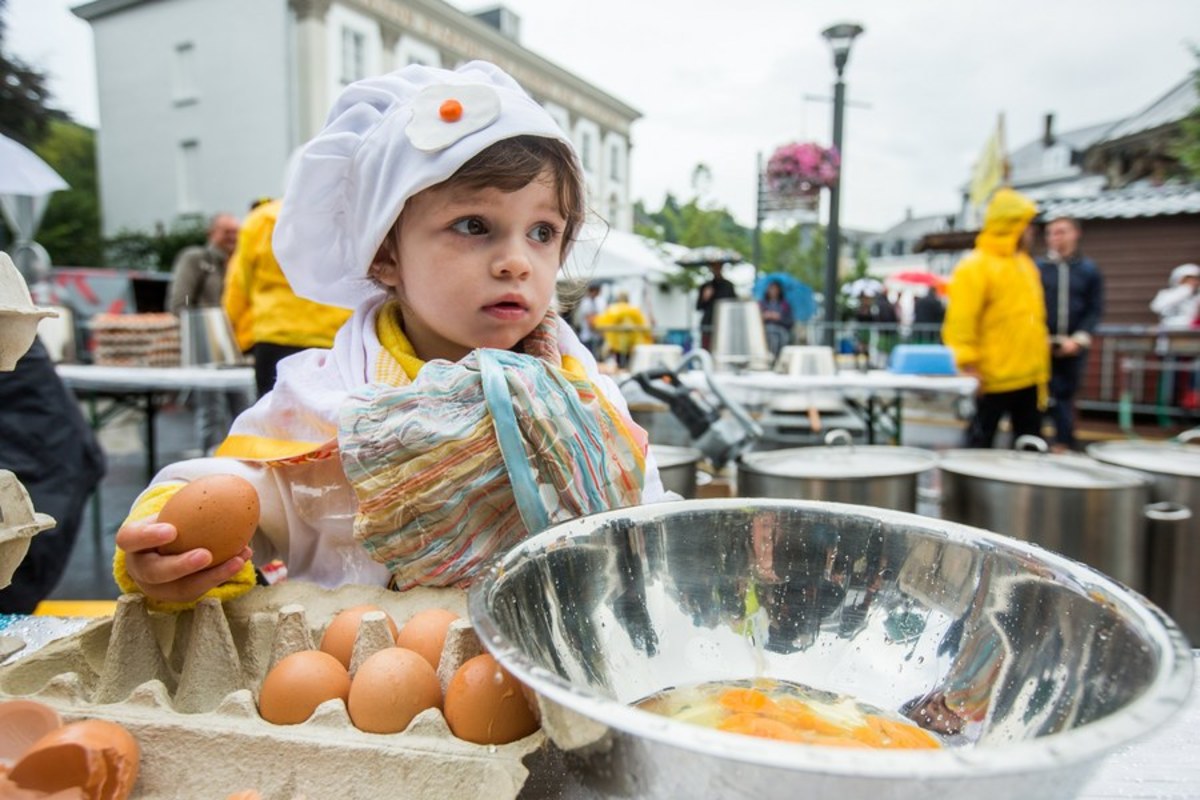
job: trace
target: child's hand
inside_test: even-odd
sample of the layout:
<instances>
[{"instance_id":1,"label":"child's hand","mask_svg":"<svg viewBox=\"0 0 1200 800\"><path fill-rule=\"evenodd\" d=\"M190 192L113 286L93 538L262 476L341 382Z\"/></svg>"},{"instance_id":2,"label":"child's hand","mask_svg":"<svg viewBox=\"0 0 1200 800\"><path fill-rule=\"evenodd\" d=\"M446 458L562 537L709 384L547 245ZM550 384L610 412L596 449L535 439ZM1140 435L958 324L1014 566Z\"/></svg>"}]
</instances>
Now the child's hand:
<instances>
[{"instance_id":1,"label":"child's hand","mask_svg":"<svg viewBox=\"0 0 1200 800\"><path fill-rule=\"evenodd\" d=\"M125 524L116 533L115 544L126 553L126 572L148 597L156 601L175 602L191 602L236 575L251 557L253 551L247 546L239 554L220 564L211 565L212 555L208 549L196 548L177 555L163 555L157 552L157 548L175 539L177 531L172 524L158 523L156 515L143 520Z\"/></svg>"}]
</instances>

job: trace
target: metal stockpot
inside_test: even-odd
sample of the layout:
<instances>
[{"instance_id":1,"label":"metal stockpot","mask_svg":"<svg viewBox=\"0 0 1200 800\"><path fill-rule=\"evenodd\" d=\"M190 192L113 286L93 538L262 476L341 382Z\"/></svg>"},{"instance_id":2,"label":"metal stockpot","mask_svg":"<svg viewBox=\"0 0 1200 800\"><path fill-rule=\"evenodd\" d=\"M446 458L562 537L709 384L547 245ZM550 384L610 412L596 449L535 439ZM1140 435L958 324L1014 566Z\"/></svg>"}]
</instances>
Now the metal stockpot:
<instances>
[{"instance_id":1,"label":"metal stockpot","mask_svg":"<svg viewBox=\"0 0 1200 800\"><path fill-rule=\"evenodd\" d=\"M968 449L945 451L940 458L942 517L1032 542L1097 568L1141 592L1146 586L1146 526L1144 514L1150 495L1150 481L1140 473L1100 463L1084 456L1048 454L1044 442L1036 437L1020 437L1017 448L1033 444L1040 452Z\"/></svg>"},{"instance_id":2,"label":"metal stockpot","mask_svg":"<svg viewBox=\"0 0 1200 800\"><path fill-rule=\"evenodd\" d=\"M1152 481L1151 496L1155 503L1148 512L1148 566L1146 595L1170 614L1195 645L1200 643L1200 582L1195 578L1200 569L1200 447L1187 443L1200 437L1200 428L1181 434L1176 441L1115 441L1092 444L1087 449L1088 454L1099 461L1143 473Z\"/></svg>"},{"instance_id":3,"label":"metal stockpot","mask_svg":"<svg viewBox=\"0 0 1200 800\"><path fill-rule=\"evenodd\" d=\"M695 498L697 491L697 465L703 456L702 452L695 448L653 444L649 447L657 464L664 488L669 491L673 491L686 499Z\"/></svg>"},{"instance_id":4,"label":"metal stockpot","mask_svg":"<svg viewBox=\"0 0 1200 800\"><path fill-rule=\"evenodd\" d=\"M825 436L826 446L794 448L744 454L738 461L738 494L742 497L761 497L822 500L870 506L910 512L916 510L919 475L937 465L937 458L932 452L915 448L882 446L855 446L848 431L838 429L830 432Z\"/></svg>"}]
</instances>

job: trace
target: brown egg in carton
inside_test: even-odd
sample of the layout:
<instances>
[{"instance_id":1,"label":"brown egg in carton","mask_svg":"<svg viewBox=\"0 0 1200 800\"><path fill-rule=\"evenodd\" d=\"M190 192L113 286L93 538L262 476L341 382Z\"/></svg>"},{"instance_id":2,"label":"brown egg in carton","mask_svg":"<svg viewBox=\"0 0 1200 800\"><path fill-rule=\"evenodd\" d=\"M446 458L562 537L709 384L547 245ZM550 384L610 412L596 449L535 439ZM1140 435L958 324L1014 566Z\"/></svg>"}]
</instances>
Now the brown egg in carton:
<instances>
[{"instance_id":1,"label":"brown egg in carton","mask_svg":"<svg viewBox=\"0 0 1200 800\"><path fill-rule=\"evenodd\" d=\"M524 760L548 744L540 730L509 745L478 745L454 737L438 708L423 710L401 734L374 734L356 730L341 699L324 702L302 725L275 725L260 718L256 701L263 678L273 664L299 649L313 649L325 626L341 610L363 604L379 605L400 625L423 608L445 608L463 617L451 625L437 672L443 691L460 664L484 650L466 618L466 592L452 589L416 589L402 594L364 585L327 590L297 581L257 589L223 606L215 600L203 601L192 611L175 614L148 612L140 594L121 597L113 617L97 621L78 633L55 642L0 671L0 697L33 698L54 708L66 721L88 718L116 721L130 731L142 748L142 769L133 797L148 800L219 797L255 788L265 800L330 797L347 798L516 798L530 773ZM355 645L352 670L376 649L389 645L384 619L367 614Z\"/></svg>"}]
</instances>

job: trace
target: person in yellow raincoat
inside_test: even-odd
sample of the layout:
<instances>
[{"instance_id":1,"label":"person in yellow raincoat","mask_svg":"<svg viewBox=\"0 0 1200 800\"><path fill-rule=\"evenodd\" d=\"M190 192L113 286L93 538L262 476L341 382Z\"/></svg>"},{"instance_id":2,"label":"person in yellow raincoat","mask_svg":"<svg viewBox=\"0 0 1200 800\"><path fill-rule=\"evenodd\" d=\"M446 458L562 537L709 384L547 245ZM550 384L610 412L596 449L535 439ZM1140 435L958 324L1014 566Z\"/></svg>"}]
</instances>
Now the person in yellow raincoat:
<instances>
[{"instance_id":1,"label":"person in yellow raincoat","mask_svg":"<svg viewBox=\"0 0 1200 800\"><path fill-rule=\"evenodd\" d=\"M1038 210L1033 202L1011 189L1001 188L989 203L975 248L956 266L949 285L947 310L942 330L943 340L953 353L960 372L978 377L980 384L976 412L967 432L967 447L992 447L1000 420L1007 415L1010 419L1014 440L1024 434L1040 435L1041 417L1049 374L1049 335L1039 271L1028 253L1029 227Z\"/></svg>"},{"instance_id":2,"label":"person in yellow raincoat","mask_svg":"<svg viewBox=\"0 0 1200 800\"><path fill-rule=\"evenodd\" d=\"M636 306L630 303L628 292L619 292L616 297L616 301L608 306L606 310L594 318L593 327L603 333L607 350L616 357L618 367L625 368L635 345L653 343L650 326L643 312Z\"/></svg>"},{"instance_id":3,"label":"person in yellow raincoat","mask_svg":"<svg viewBox=\"0 0 1200 800\"><path fill-rule=\"evenodd\" d=\"M330 348L337 332L350 316L350 310L310 301L295 294L274 255L272 238L281 205L280 199L257 204L245 221L239 234L237 248L230 259L221 303L231 321L239 347L254 354L257 395L264 396L275 384L278 361L309 348Z\"/></svg>"}]
</instances>

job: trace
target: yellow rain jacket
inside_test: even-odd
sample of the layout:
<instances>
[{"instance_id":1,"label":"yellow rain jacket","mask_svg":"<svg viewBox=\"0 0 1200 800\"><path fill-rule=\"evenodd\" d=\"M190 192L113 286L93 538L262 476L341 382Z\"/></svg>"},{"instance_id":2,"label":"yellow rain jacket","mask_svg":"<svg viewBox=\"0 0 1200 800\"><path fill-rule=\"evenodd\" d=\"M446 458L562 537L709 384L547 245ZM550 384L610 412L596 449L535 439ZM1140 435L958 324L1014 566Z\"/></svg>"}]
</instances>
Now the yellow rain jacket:
<instances>
[{"instance_id":1,"label":"yellow rain jacket","mask_svg":"<svg viewBox=\"0 0 1200 800\"><path fill-rule=\"evenodd\" d=\"M592 324L595 329L603 332L606 345L611 352L628 356L636 345L654 343L649 324L643 312L635 306L625 301L617 301L607 307L605 311L595 317Z\"/></svg>"},{"instance_id":2,"label":"yellow rain jacket","mask_svg":"<svg viewBox=\"0 0 1200 800\"><path fill-rule=\"evenodd\" d=\"M297 347L330 348L337 331L350 316L350 310L305 300L295 295L273 254L271 239L281 203L277 200L265 203L254 209L245 221L239 234L237 249L229 260L222 302L233 326L239 347L245 352L258 342Z\"/></svg>"},{"instance_id":3,"label":"yellow rain jacket","mask_svg":"<svg viewBox=\"0 0 1200 800\"><path fill-rule=\"evenodd\" d=\"M1042 398L1050 374L1049 340L1042 286L1037 267L1028 254L1018 249L1020 238L1036 213L1036 204L1011 189L999 189L990 203L974 250L956 266L949 285L947 310L942 330L943 342L951 348L960 369L978 371L984 394L1014 391L1036 385Z\"/></svg>"}]
</instances>

